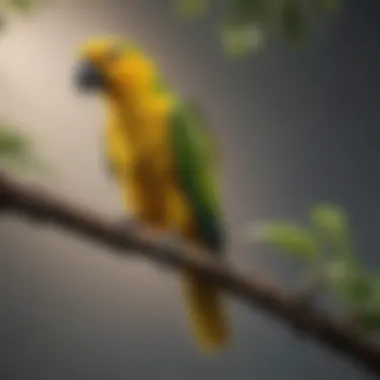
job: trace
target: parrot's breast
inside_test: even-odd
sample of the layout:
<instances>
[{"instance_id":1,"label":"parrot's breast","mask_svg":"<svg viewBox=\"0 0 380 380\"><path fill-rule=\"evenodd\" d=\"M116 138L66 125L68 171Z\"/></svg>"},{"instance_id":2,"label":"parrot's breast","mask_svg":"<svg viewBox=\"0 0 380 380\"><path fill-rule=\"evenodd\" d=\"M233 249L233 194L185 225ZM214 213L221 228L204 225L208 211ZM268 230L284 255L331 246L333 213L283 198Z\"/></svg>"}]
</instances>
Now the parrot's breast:
<instances>
[{"instance_id":1,"label":"parrot's breast","mask_svg":"<svg viewBox=\"0 0 380 380\"><path fill-rule=\"evenodd\" d=\"M133 188L135 193L139 194L139 208L141 212L140 218L146 223L156 228L178 230L184 232L189 230L191 215L190 207L178 184L178 180L174 167L169 135L169 123L172 111L176 100L169 95L142 98L132 106L134 107L122 108L118 105L111 107L106 134L106 142L108 155L115 166L119 183L126 183Z\"/></svg>"},{"instance_id":2,"label":"parrot's breast","mask_svg":"<svg viewBox=\"0 0 380 380\"><path fill-rule=\"evenodd\" d=\"M168 122L174 101L171 96L167 95L145 96L139 95L132 100L128 99L125 103L117 102L110 103L108 111L106 136L108 149L120 165L147 166L154 171L167 169L170 159L170 154L168 134Z\"/></svg>"}]
</instances>

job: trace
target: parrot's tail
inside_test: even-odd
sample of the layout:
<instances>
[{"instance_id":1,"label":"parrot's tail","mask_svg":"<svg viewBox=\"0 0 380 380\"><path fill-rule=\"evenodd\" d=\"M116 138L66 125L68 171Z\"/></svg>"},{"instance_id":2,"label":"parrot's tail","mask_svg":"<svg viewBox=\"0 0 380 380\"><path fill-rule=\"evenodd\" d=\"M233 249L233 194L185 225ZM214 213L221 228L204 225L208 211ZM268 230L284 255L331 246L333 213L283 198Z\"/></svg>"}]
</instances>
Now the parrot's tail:
<instances>
[{"instance_id":1,"label":"parrot's tail","mask_svg":"<svg viewBox=\"0 0 380 380\"><path fill-rule=\"evenodd\" d=\"M190 323L197 341L201 347L207 352L214 352L219 351L229 344L229 330L227 314L223 304L221 290L214 285L199 277L193 274L185 273L183 276L184 289Z\"/></svg>"}]
</instances>

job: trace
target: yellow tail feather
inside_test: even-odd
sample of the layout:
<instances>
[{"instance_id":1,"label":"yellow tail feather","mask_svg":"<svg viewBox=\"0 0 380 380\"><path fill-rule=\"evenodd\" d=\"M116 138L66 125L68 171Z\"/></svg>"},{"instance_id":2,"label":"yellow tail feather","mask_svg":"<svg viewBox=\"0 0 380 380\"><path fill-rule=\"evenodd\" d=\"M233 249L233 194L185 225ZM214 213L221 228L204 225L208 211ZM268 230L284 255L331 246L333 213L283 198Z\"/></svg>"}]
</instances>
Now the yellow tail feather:
<instances>
[{"instance_id":1,"label":"yellow tail feather","mask_svg":"<svg viewBox=\"0 0 380 380\"><path fill-rule=\"evenodd\" d=\"M185 273L183 276L183 281L186 305L188 309L188 317L194 334L197 341L202 349L207 352L212 353L219 351L229 344L229 330L227 314L222 301L222 295L220 289L201 278L192 274Z\"/></svg>"}]
</instances>

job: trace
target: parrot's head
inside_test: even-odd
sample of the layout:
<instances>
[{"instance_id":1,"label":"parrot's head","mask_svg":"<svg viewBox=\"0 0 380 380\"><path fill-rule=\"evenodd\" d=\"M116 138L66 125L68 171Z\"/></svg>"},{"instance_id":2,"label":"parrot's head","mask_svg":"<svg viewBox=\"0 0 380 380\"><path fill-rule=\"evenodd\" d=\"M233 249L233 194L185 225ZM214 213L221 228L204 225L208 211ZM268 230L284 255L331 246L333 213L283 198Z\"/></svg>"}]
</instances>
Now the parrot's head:
<instances>
[{"instance_id":1,"label":"parrot's head","mask_svg":"<svg viewBox=\"0 0 380 380\"><path fill-rule=\"evenodd\" d=\"M127 42L115 37L108 37L103 37L93 38L83 43L79 50L79 63L76 68L75 77L75 85L81 90L87 91L102 92L107 94L124 92L128 90L133 90L140 89L149 85L155 75L154 66L141 52L132 45Z\"/></svg>"}]
</instances>

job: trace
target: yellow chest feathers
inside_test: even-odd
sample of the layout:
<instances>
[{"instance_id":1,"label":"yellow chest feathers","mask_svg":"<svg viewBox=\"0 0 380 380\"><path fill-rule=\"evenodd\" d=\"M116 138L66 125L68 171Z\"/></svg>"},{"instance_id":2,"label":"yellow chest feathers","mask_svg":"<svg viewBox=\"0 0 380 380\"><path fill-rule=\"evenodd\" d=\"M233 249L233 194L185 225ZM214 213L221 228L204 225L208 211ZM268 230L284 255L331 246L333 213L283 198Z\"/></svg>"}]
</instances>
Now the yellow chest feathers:
<instances>
[{"instance_id":1,"label":"yellow chest feathers","mask_svg":"<svg viewBox=\"0 0 380 380\"><path fill-rule=\"evenodd\" d=\"M108 108L107 122L105 138L106 138L106 151L108 156L118 168L145 163L158 168L162 168L168 165L170 160L170 154L168 144L168 118L174 102L174 99L168 95L157 94L159 95L144 96L138 97L132 100L128 99L123 101L109 103Z\"/></svg>"}]
</instances>

